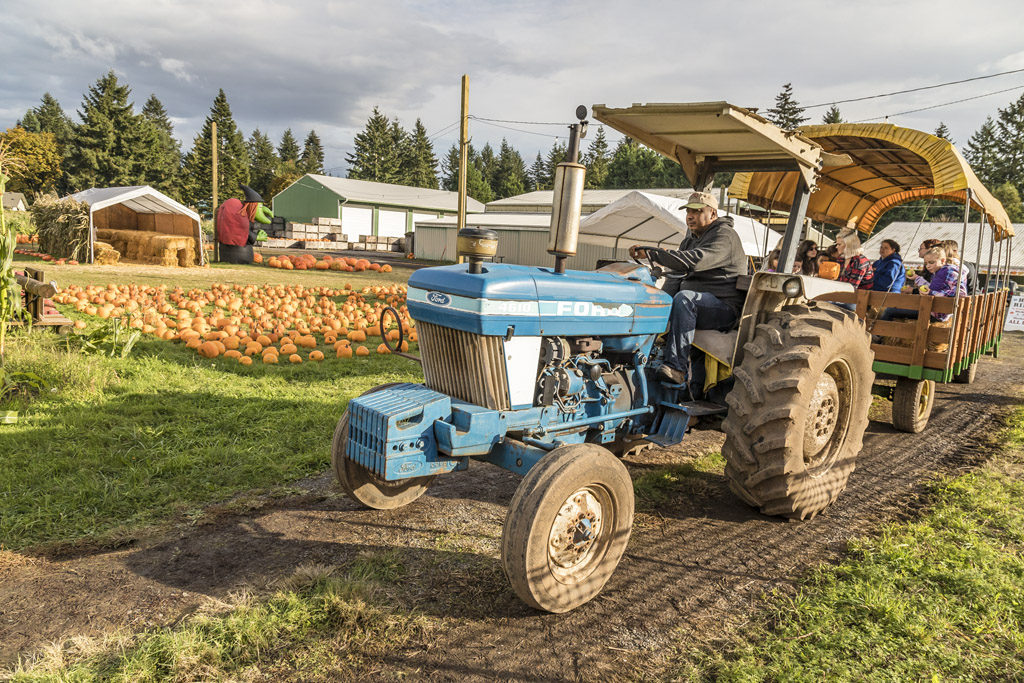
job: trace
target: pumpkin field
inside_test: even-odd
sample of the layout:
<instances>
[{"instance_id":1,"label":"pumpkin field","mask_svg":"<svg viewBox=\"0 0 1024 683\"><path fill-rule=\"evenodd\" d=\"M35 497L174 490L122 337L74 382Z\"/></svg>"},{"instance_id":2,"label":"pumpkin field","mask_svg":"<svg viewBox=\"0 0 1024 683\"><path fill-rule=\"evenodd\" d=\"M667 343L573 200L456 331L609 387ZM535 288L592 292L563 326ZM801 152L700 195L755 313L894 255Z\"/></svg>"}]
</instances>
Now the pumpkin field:
<instances>
[{"instance_id":1,"label":"pumpkin field","mask_svg":"<svg viewBox=\"0 0 1024 683\"><path fill-rule=\"evenodd\" d=\"M262 265L183 270L124 265L119 267L51 267L46 276L57 280L56 306L74 321L74 333L63 338L46 331L21 332L8 353L3 406L19 412L19 421L0 430L0 448L8 457L0 485L0 537L6 550L42 545L52 548L120 544L144 527L171 523L200 514L204 506L233 497L287 491L289 483L324 470L332 431L348 399L382 382L418 380L420 370L412 361L388 354L382 334L396 344L399 331L390 315L381 330L381 309L393 305L403 321L403 349L416 351L416 331L404 305L406 270L401 273L271 269ZM39 259L22 255L16 265L35 265Z\"/></svg>"}]
</instances>

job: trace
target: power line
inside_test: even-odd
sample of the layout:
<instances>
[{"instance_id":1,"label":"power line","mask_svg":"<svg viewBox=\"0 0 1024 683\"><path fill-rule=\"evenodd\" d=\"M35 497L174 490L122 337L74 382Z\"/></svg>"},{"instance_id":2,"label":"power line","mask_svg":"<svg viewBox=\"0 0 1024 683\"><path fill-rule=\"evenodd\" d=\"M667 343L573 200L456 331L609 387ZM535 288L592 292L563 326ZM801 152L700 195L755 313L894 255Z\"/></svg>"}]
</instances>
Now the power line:
<instances>
[{"instance_id":1,"label":"power line","mask_svg":"<svg viewBox=\"0 0 1024 683\"><path fill-rule=\"evenodd\" d=\"M806 109L810 109L828 106L862 101L916 92L986 79L1017 73L1024 72L1024 68L986 75L915 88L874 95L842 100L836 100L828 102L810 105L802 108Z\"/></svg>"},{"instance_id":2,"label":"power line","mask_svg":"<svg viewBox=\"0 0 1024 683\"><path fill-rule=\"evenodd\" d=\"M459 121L457 119L456 121L446 126L437 132L429 136L427 140L432 140L441 135L447 132L451 129L459 125Z\"/></svg>"},{"instance_id":3,"label":"power line","mask_svg":"<svg viewBox=\"0 0 1024 683\"><path fill-rule=\"evenodd\" d=\"M511 124L534 125L557 126L567 126L571 124L562 122L543 122L529 121L507 120L481 117L470 114L469 118L487 122L506 123Z\"/></svg>"},{"instance_id":4,"label":"power line","mask_svg":"<svg viewBox=\"0 0 1024 683\"><path fill-rule=\"evenodd\" d=\"M521 129L496 123L470 115L469 118L491 126L522 133L536 135L548 138L555 138L568 139L568 136L564 135L555 135L547 133L543 133Z\"/></svg>"},{"instance_id":5,"label":"power line","mask_svg":"<svg viewBox=\"0 0 1024 683\"><path fill-rule=\"evenodd\" d=\"M990 92L975 96L929 106L886 115L881 115L852 122L855 123L873 121L882 118L889 118L943 107L974 100L998 94L1000 94L1024 88L1024 84L1009 88Z\"/></svg>"}]
</instances>

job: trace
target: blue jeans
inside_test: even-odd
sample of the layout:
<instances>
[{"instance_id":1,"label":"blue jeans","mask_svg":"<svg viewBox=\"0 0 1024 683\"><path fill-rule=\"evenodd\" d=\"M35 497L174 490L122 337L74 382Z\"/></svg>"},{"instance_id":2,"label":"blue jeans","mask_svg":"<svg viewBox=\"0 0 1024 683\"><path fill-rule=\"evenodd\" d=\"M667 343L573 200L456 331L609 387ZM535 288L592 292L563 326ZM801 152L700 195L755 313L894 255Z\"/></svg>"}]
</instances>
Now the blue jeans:
<instances>
[{"instance_id":1,"label":"blue jeans","mask_svg":"<svg viewBox=\"0 0 1024 683\"><path fill-rule=\"evenodd\" d=\"M731 328L738 318L738 314L733 307L725 303L712 294L681 289L673 298L673 303L670 315L667 342L664 349L664 360L666 364L678 370L687 371L689 367L689 354L693 342L695 329L712 329L725 331Z\"/></svg>"}]
</instances>

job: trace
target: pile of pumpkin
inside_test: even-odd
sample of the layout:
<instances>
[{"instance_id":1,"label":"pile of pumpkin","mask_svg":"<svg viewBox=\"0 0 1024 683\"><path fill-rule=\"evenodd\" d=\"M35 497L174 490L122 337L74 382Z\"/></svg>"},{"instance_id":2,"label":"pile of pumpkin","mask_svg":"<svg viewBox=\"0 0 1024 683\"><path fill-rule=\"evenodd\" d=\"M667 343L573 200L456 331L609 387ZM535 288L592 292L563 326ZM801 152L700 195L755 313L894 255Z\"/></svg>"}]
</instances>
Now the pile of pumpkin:
<instances>
[{"instance_id":1,"label":"pile of pumpkin","mask_svg":"<svg viewBox=\"0 0 1024 683\"><path fill-rule=\"evenodd\" d=\"M205 358L226 357L250 366L257 358L266 364L276 364L282 356L291 363L325 360L325 350L339 358L370 355L372 351L364 344L372 338L385 336L389 341L398 341L399 331L392 316L388 317L389 328L381 329L381 311L391 305L399 312L404 338L400 349L407 352L409 342L417 341L417 332L405 304L406 288L400 285L364 287L356 292L347 282L342 289L296 285L235 285L213 284L209 290L127 285L85 286L72 285L59 291L53 298L56 303L73 306L78 311L105 319L122 318L131 327L165 340L179 341ZM375 350L380 354L390 353L382 340ZM79 320L75 326L80 329L87 325Z\"/></svg>"},{"instance_id":2,"label":"pile of pumpkin","mask_svg":"<svg viewBox=\"0 0 1024 683\"><path fill-rule=\"evenodd\" d=\"M14 253L17 254L31 256L56 265L79 265L79 261L74 259L59 258L55 258L51 255L45 253L24 249L19 249L15 248Z\"/></svg>"},{"instance_id":3,"label":"pile of pumpkin","mask_svg":"<svg viewBox=\"0 0 1024 683\"><path fill-rule=\"evenodd\" d=\"M377 263L361 258L325 256L318 260L314 255L308 253L299 255L286 255L272 256L266 259L257 253L258 258L254 258L254 263L264 263L270 267L291 270L327 270L347 272L372 271L387 273L392 271L391 265Z\"/></svg>"}]
</instances>

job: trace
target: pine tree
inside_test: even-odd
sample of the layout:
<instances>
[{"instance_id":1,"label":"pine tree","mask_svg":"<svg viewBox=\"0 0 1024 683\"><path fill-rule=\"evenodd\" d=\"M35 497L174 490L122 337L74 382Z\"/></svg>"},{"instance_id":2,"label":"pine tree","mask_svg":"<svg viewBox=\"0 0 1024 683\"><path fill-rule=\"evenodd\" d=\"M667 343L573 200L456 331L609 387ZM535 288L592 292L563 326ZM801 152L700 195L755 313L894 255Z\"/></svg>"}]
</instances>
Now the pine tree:
<instances>
[{"instance_id":1,"label":"pine tree","mask_svg":"<svg viewBox=\"0 0 1024 683\"><path fill-rule=\"evenodd\" d=\"M996 186L1008 181L1021 193L1024 189L1024 94L1005 108L999 109L996 125L996 171L992 180Z\"/></svg>"},{"instance_id":2,"label":"pine tree","mask_svg":"<svg viewBox=\"0 0 1024 683\"><path fill-rule=\"evenodd\" d=\"M222 202L231 197L243 198L240 184L248 184L250 162L244 139L234 120L224 90L220 89L212 104L210 113L206 118L203 128L195 137L192 148L185 160L183 171L183 192L185 200L194 205L205 215L211 215L216 208L212 206L212 146L211 142L212 124L217 122L218 164L218 201Z\"/></svg>"},{"instance_id":3,"label":"pine tree","mask_svg":"<svg viewBox=\"0 0 1024 683\"><path fill-rule=\"evenodd\" d=\"M832 124L843 123L844 121L837 105L832 104L828 110L825 113L822 120L822 124Z\"/></svg>"},{"instance_id":4,"label":"pine tree","mask_svg":"<svg viewBox=\"0 0 1024 683\"><path fill-rule=\"evenodd\" d=\"M299 157L300 151L296 140L290 128L284 132L278 148L277 153L282 162L292 161L297 162Z\"/></svg>"},{"instance_id":5,"label":"pine tree","mask_svg":"<svg viewBox=\"0 0 1024 683\"><path fill-rule=\"evenodd\" d=\"M153 132L134 114L133 105L129 100L130 87L119 82L114 72L110 71L89 88L78 113L82 123L76 125L67 155L68 184L75 190L99 187L134 185L143 181L142 172L147 149L140 149L140 142Z\"/></svg>"},{"instance_id":6,"label":"pine tree","mask_svg":"<svg viewBox=\"0 0 1024 683\"><path fill-rule=\"evenodd\" d=\"M31 132L49 132L53 134L59 150L62 152L72 137L73 133L71 120L64 111L57 100L48 92L43 95L40 105L27 111L21 122L17 124Z\"/></svg>"},{"instance_id":7,"label":"pine tree","mask_svg":"<svg viewBox=\"0 0 1024 683\"><path fill-rule=\"evenodd\" d=\"M281 162L276 153L270 137L255 128L247 142L247 150L250 161L250 180L249 185L260 194L268 203L272 196L270 192L272 183L277 175Z\"/></svg>"},{"instance_id":8,"label":"pine tree","mask_svg":"<svg viewBox=\"0 0 1024 683\"><path fill-rule=\"evenodd\" d=\"M995 124L991 117L987 117L984 123L969 139L964 152L965 157L980 180L988 187L995 187L999 164Z\"/></svg>"},{"instance_id":9,"label":"pine tree","mask_svg":"<svg viewBox=\"0 0 1024 683\"><path fill-rule=\"evenodd\" d=\"M804 110L796 101L793 96L791 83L786 83L775 99L775 107L766 111L766 118L784 130L793 130L809 119L803 116Z\"/></svg>"},{"instance_id":10,"label":"pine tree","mask_svg":"<svg viewBox=\"0 0 1024 683\"><path fill-rule=\"evenodd\" d=\"M494 185L493 189L497 198L502 198L519 195L525 192L528 180L525 164L521 156L504 138L499 149L499 153L495 163Z\"/></svg>"},{"instance_id":11,"label":"pine tree","mask_svg":"<svg viewBox=\"0 0 1024 683\"><path fill-rule=\"evenodd\" d=\"M299 159L299 169L306 173L323 174L324 152L320 139L315 130L311 130L304 142L304 146Z\"/></svg>"},{"instance_id":12,"label":"pine tree","mask_svg":"<svg viewBox=\"0 0 1024 683\"><path fill-rule=\"evenodd\" d=\"M604 187L607 181L610 159L609 148L603 126L599 126L594 138L590 143L584 156L583 162L587 167L586 188L595 189Z\"/></svg>"},{"instance_id":13,"label":"pine tree","mask_svg":"<svg viewBox=\"0 0 1024 683\"><path fill-rule=\"evenodd\" d=\"M940 122L938 126L935 130L933 134L938 137L953 143L950 131L944 122Z\"/></svg>"},{"instance_id":14,"label":"pine tree","mask_svg":"<svg viewBox=\"0 0 1024 683\"><path fill-rule=\"evenodd\" d=\"M396 147L394 131L388 119L375 107L363 131L354 137L354 151L345 157L350 166L348 176L350 178L397 184L401 179L401 166L400 149Z\"/></svg>"},{"instance_id":15,"label":"pine tree","mask_svg":"<svg viewBox=\"0 0 1024 683\"><path fill-rule=\"evenodd\" d=\"M566 161L568 152L567 145L556 140L549 151L545 160L545 172L547 180L549 187L553 182L556 168L558 164ZM545 189L552 189L550 187Z\"/></svg>"},{"instance_id":16,"label":"pine tree","mask_svg":"<svg viewBox=\"0 0 1024 683\"><path fill-rule=\"evenodd\" d=\"M479 155L475 157L475 163L481 174L483 182L487 184L492 190L492 195L495 186L494 179L496 169L495 166L495 155L493 149L488 142L484 146L480 151Z\"/></svg>"},{"instance_id":17,"label":"pine tree","mask_svg":"<svg viewBox=\"0 0 1024 683\"><path fill-rule=\"evenodd\" d=\"M1002 204L1008 215L1012 223L1017 223L1024 222L1024 204L1022 204L1021 196L1016 187L1007 182L993 188L992 193L995 197Z\"/></svg>"},{"instance_id":18,"label":"pine tree","mask_svg":"<svg viewBox=\"0 0 1024 683\"><path fill-rule=\"evenodd\" d=\"M434 154L432 144L429 139L426 129L419 118L416 119L412 134L408 138L405 148L402 162L404 183L412 186L436 189L438 185L437 174L437 160Z\"/></svg>"},{"instance_id":19,"label":"pine tree","mask_svg":"<svg viewBox=\"0 0 1024 683\"><path fill-rule=\"evenodd\" d=\"M661 155L629 138L623 138L618 144L609 164L607 187L614 188L640 189L658 187L665 184L666 172Z\"/></svg>"},{"instance_id":20,"label":"pine tree","mask_svg":"<svg viewBox=\"0 0 1024 683\"><path fill-rule=\"evenodd\" d=\"M147 144L143 148L147 151L142 175L146 183L175 198L180 198L179 178L181 166L181 157L180 144L174 136L173 125L164 107L154 93L144 105L141 116L145 123L152 127L152 131L143 131L143 137Z\"/></svg>"},{"instance_id":21,"label":"pine tree","mask_svg":"<svg viewBox=\"0 0 1024 683\"><path fill-rule=\"evenodd\" d=\"M458 186L459 166L460 160L459 149L458 145L452 145L445 156L441 163L441 189L448 191L458 191Z\"/></svg>"},{"instance_id":22,"label":"pine tree","mask_svg":"<svg viewBox=\"0 0 1024 683\"><path fill-rule=\"evenodd\" d=\"M467 172L467 195L485 204L495 199L493 188L486 180L481 169L485 166L481 155L470 145L468 151L468 156L469 162Z\"/></svg>"},{"instance_id":23,"label":"pine tree","mask_svg":"<svg viewBox=\"0 0 1024 683\"><path fill-rule=\"evenodd\" d=\"M532 184L533 190L538 190L551 189L550 186L551 179L547 176L547 167L545 162L540 153L538 152L534 161L529 170L529 177Z\"/></svg>"}]
</instances>

